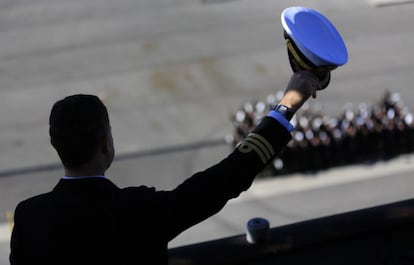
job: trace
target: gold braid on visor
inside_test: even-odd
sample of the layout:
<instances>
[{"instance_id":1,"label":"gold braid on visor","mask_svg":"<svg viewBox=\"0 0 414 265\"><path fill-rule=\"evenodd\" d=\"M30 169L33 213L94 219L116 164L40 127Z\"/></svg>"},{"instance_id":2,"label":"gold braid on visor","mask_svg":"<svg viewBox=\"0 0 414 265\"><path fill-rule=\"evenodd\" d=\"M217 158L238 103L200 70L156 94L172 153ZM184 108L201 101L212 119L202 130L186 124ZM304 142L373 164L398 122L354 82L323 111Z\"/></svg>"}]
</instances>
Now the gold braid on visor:
<instances>
[{"instance_id":1,"label":"gold braid on visor","mask_svg":"<svg viewBox=\"0 0 414 265\"><path fill-rule=\"evenodd\" d=\"M330 80L330 72L338 67L334 65L317 66L312 63L309 59L305 57L295 44L294 41L289 38L285 32L286 45L288 52L289 60L293 73L302 70L309 70L315 73L316 76L321 80L322 84L322 89L326 88L329 84Z\"/></svg>"}]
</instances>

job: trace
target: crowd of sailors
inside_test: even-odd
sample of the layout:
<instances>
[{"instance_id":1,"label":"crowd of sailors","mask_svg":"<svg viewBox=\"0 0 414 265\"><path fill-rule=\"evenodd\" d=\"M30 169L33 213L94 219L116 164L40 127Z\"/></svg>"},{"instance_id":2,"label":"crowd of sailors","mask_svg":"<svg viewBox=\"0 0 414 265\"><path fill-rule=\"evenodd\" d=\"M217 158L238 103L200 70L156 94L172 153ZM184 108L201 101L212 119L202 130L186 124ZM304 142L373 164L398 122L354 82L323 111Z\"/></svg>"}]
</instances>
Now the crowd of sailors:
<instances>
[{"instance_id":1,"label":"crowd of sailors","mask_svg":"<svg viewBox=\"0 0 414 265\"><path fill-rule=\"evenodd\" d=\"M294 117L291 121L295 126L292 139L284 150L265 171L266 175L275 175L288 174L297 172L312 173L333 167L361 163L374 163L381 160L387 160L406 153L414 152L414 116L403 103L399 94L387 91L375 104L360 103L356 108L351 104L344 105L344 111L337 117L331 117L322 113L322 107L319 103L304 106ZM230 138L230 142L235 146L252 131L259 122L275 104L282 95L282 91L268 96L266 101L259 101L251 100L244 102L239 110L232 116L235 132Z\"/></svg>"}]
</instances>

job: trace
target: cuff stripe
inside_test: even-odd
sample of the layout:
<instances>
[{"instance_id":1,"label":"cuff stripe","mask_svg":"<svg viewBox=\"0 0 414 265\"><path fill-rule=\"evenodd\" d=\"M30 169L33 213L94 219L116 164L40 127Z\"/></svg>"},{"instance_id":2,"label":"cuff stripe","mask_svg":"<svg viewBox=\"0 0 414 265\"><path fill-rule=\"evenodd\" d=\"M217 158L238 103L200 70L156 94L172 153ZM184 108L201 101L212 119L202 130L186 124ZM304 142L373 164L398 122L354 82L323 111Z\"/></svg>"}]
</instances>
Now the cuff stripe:
<instances>
[{"instance_id":1,"label":"cuff stripe","mask_svg":"<svg viewBox=\"0 0 414 265\"><path fill-rule=\"evenodd\" d=\"M275 152L272 146L268 141L268 140L259 134L255 133L251 133L247 136L249 136L254 139L255 139L261 143L264 147L263 148L264 151L266 148L269 153L269 157L271 157L275 155Z\"/></svg>"},{"instance_id":2,"label":"cuff stripe","mask_svg":"<svg viewBox=\"0 0 414 265\"><path fill-rule=\"evenodd\" d=\"M273 148L271 145L265 138L258 134L254 133L250 133L243 141L238 148L238 150L242 153L248 153L252 151L255 151L262 161L264 165L265 164L273 157L275 153Z\"/></svg>"}]
</instances>

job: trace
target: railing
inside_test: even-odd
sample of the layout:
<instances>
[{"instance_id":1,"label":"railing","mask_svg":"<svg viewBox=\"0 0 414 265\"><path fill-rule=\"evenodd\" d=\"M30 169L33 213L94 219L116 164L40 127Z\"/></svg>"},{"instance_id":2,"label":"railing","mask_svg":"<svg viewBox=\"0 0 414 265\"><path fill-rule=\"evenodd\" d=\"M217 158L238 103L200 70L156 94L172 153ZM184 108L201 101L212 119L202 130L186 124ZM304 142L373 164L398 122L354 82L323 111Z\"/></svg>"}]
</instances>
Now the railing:
<instances>
[{"instance_id":1,"label":"railing","mask_svg":"<svg viewBox=\"0 0 414 265\"><path fill-rule=\"evenodd\" d=\"M394 203L307 221L270 229L268 242L261 244L249 244L246 239L246 235L242 235L191 245L175 248L169 250L169 264L173 265L194 264L192 265L247 264L352 264L414 264L414 199Z\"/></svg>"}]
</instances>

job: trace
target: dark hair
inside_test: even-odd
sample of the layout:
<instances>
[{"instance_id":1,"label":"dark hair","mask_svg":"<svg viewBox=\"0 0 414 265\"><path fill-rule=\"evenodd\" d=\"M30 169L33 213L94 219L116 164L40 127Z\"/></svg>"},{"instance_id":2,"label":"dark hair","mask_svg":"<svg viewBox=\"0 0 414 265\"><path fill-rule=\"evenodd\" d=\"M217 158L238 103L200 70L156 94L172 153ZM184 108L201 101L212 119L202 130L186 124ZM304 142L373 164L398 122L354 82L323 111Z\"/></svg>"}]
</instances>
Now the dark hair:
<instances>
[{"instance_id":1,"label":"dark hair","mask_svg":"<svg viewBox=\"0 0 414 265\"><path fill-rule=\"evenodd\" d=\"M109 128L109 119L106 107L98 97L91 95L76 94L65 98L55 103L52 108L49 121L49 132L51 139L51 143L56 150L65 167L76 169L80 167L91 160L98 147L100 142L108 132Z\"/></svg>"}]
</instances>

